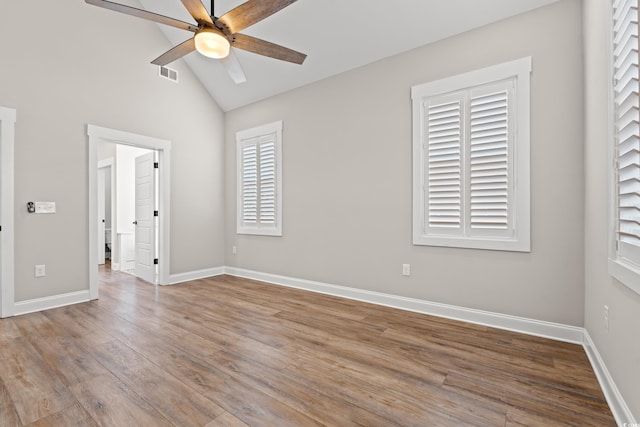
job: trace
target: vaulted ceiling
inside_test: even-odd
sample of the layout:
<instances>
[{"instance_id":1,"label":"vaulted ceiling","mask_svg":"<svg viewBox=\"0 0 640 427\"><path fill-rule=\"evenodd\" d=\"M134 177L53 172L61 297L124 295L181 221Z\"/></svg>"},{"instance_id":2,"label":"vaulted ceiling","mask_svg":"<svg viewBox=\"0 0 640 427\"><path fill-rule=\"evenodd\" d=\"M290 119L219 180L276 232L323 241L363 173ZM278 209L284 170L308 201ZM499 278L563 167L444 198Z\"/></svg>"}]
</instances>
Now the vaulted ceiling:
<instances>
[{"instance_id":1,"label":"vaulted ceiling","mask_svg":"<svg viewBox=\"0 0 640 427\"><path fill-rule=\"evenodd\" d=\"M246 82L239 84L234 83L218 60L206 58L194 51L183 58L221 108L226 111L311 83L438 40L552 3L558 0L400 0L396 1L356 0L299 0L277 13L246 29L242 33L270 41L307 54L307 59L301 66L234 49L237 57L247 78ZM190 22L195 22L179 0L138 0L146 10ZM176 45L188 39L192 33L158 24L171 43ZM214 15L219 16L241 4L245 0L216 0L214 6ZM150 60L164 52L149 52L149 56L140 60ZM210 0L204 0L205 6L210 9ZM122 15L122 19L137 19Z\"/></svg>"}]
</instances>

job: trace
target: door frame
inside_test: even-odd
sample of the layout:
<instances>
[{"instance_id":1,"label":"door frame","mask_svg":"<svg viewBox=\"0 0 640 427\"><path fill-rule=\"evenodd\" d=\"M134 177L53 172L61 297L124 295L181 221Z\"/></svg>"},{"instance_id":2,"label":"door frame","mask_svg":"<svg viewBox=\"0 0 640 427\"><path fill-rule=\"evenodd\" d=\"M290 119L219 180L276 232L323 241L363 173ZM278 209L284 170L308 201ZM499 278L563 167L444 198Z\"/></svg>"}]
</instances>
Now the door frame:
<instances>
[{"instance_id":1,"label":"door frame","mask_svg":"<svg viewBox=\"0 0 640 427\"><path fill-rule=\"evenodd\" d=\"M89 232L89 291L91 300L98 298L98 284L97 223L97 175L98 163L97 154L99 141L104 141L143 148L157 151L159 164L158 175L159 197L158 203L160 214L158 218L159 224L158 242L159 252L158 285L170 285L170 183L171 141L88 124L87 129L89 149L88 162L89 208L88 216Z\"/></svg>"},{"instance_id":2,"label":"door frame","mask_svg":"<svg viewBox=\"0 0 640 427\"><path fill-rule=\"evenodd\" d=\"M0 318L13 316L15 311L14 288L14 182L14 146L16 113L15 109L0 106L0 224L2 228L0 235Z\"/></svg>"}]
</instances>

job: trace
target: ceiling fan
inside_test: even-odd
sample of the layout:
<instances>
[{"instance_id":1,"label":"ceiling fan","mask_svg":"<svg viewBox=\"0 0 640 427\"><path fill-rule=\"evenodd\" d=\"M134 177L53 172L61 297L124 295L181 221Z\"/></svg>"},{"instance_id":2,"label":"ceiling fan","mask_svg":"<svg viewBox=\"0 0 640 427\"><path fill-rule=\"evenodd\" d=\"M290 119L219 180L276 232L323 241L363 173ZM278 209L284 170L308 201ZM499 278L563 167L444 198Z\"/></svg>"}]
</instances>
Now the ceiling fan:
<instances>
[{"instance_id":1,"label":"ceiling fan","mask_svg":"<svg viewBox=\"0 0 640 427\"><path fill-rule=\"evenodd\" d=\"M247 80L231 47L240 49L261 55L297 64L302 64L307 55L264 40L253 37L238 32L262 20L295 2L297 0L249 0L218 18L213 15L213 0L212 1L212 15L210 15L200 0L180 0L197 24L193 24L144 10L104 0L84 0L89 4L193 32L194 36L174 47L154 60L152 64L161 66L166 65L196 50L205 56L220 59L234 82L239 84Z\"/></svg>"}]
</instances>

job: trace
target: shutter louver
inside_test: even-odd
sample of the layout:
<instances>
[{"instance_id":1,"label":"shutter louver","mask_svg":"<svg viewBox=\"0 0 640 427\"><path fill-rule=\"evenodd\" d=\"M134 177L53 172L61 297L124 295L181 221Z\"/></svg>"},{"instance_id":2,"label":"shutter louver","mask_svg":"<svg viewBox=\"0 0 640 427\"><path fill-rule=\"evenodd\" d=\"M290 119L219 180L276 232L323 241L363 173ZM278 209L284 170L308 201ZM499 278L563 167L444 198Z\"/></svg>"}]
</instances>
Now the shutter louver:
<instances>
[{"instance_id":1,"label":"shutter louver","mask_svg":"<svg viewBox=\"0 0 640 427\"><path fill-rule=\"evenodd\" d=\"M426 194L426 200L428 204L428 227L461 228L462 164L462 114L460 100L441 104L429 106L427 112L427 163L428 169Z\"/></svg>"},{"instance_id":2,"label":"shutter louver","mask_svg":"<svg viewBox=\"0 0 640 427\"><path fill-rule=\"evenodd\" d=\"M620 0L614 2L614 90L616 138L617 182L617 235L620 255L640 265L640 131L638 45L638 14L637 1Z\"/></svg>"},{"instance_id":3,"label":"shutter louver","mask_svg":"<svg viewBox=\"0 0 640 427\"><path fill-rule=\"evenodd\" d=\"M470 155L470 228L475 229L497 229L504 230L509 227L508 160L508 91L503 91L481 96L472 97L470 103Z\"/></svg>"},{"instance_id":4,"label":"shutter louver","mask_svg":"<svg viewBox=\"0 0 640 427\"><path fill-rule=\"evenodd\" d=\"M251 142L243 145L242 150L242 218L244 223L255 224L258 218L258 171L257 142Z\"/></svg>"}]
</instances>

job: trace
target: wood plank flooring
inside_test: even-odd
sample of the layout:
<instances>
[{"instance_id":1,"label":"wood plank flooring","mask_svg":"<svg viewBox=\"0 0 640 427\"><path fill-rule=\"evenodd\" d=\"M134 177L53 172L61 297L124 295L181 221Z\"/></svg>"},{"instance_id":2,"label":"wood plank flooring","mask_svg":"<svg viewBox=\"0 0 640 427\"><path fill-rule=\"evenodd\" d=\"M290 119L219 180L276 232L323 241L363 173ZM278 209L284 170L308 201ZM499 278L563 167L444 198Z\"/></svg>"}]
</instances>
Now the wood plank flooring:
<instances>
[{"instance_id":1,"label":"wood plank flooring","mask_svg":"<svg viewBox=\"0 0 640 427\"><path fill-rule=\"evenodd\" d=\"M99 300L91 302L0 320L0 426L350 426L612 426L616 425L583 349L575 345L227 276L204 279L167 287L155 287L126 274L102 270Z\"/></svg>"}]
</instances>

